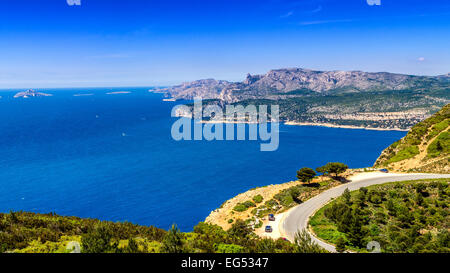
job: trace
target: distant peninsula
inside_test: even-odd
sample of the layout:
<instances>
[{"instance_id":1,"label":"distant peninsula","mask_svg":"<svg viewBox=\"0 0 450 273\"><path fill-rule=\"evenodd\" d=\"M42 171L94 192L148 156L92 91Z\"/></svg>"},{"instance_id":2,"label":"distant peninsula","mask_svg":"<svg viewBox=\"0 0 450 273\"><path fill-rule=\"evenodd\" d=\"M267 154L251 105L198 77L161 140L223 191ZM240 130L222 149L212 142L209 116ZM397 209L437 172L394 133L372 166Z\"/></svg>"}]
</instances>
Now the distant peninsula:
<instances>
[{"instance_id":1,"label":"distant peninsula","mask_svg":"<svg viewBox=\"0 0 450 273\"><path fill-rule=\"evenodd\" d=\"M222 80L206 79L183 83L175 86L153 90L151 92L165 94L165 100L191 100L197 97L202 97L205 104L214 104L222 107L226 105L280 105L280 121L291 124L300 125L304 124L313 125L392 130L408 130L414 125L432 115L442 107L450 102L450 74L435 76L422 76L398 74L385 72L339 71L318 71L300 68L287 68L272 70L263 75L254 75L248 74L243 82L231 82Z\"/></svg>"},{"instance_id":2,"label":"distant peninsula","mask_svg":"<svg viewBox=\"0 0 450 273\"><path fill-rule=\"evenodd\" d=\"M21 92L19 92L13 96L15 97L13 98L21 98L38 97L48 97L53 95L45 93L38 92L32 89L29 89L29 90Z\"/></svg>"}]
</instances>

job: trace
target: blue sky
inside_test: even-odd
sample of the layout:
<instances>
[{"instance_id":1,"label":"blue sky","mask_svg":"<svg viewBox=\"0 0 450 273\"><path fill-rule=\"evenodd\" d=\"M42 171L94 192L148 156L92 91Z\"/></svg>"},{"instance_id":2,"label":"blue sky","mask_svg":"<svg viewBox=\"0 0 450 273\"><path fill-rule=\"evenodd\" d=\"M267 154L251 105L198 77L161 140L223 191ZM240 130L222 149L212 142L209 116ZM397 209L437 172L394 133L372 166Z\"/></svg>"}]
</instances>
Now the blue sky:
<instances>
[{"instance_id":1,"label":"blue sky","mask_svg":"<svg viewBox=\"0 0 450 273\"><path fill-rule=\"evenodd\" d=\"M366 0L211 0L207 1L189 0L180 1L166 0L81 0L81 6L68 6L65 0L1 0L0 5L0 88L18 88L168 85L203 78L212 78L241 81L247 73L259 74L275 68L300 67L323 70L348 70L383 71L424 75L436 75L450 72L450 0L381 0L381 6L369 6Z\"/></svg>"}]
</instances>

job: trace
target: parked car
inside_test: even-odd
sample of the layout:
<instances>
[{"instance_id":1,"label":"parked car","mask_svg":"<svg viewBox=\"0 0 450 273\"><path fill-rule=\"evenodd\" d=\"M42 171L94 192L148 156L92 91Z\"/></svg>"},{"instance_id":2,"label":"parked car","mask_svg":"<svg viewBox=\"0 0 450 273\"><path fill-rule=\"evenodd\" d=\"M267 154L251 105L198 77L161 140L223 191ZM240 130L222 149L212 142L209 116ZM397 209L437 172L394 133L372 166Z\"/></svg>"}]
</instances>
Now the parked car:
<instances>
[{"instance_id":1,"label":"parked car","mask_svg":"<svg viewBox=\"0 0 450 273\"><path fill-rule=\"evenodd\" d=\"M268 220L271 221L275 221L275 217L274 214L269 214L268 216Z\"/></svg>"},{"instance_id":2,"label":"parked car","mask_svg":"<svg viewBox=\"0 0 450 273\"><path fill-rule=\"evenodd\" d=\"M270 226L266 226L265 228L265 232L270 233L273 231L272 227Z\"/></svg>"},{"instance_id":3,"label":"parked car","mask_svg":"<svg viewBox=\"0 0 450 273\"><path fill-rule=\"evenodd\" d=\"M386 173L390 172L386 169L380 169L379 171Z\"/></svg>"}]
</instances>

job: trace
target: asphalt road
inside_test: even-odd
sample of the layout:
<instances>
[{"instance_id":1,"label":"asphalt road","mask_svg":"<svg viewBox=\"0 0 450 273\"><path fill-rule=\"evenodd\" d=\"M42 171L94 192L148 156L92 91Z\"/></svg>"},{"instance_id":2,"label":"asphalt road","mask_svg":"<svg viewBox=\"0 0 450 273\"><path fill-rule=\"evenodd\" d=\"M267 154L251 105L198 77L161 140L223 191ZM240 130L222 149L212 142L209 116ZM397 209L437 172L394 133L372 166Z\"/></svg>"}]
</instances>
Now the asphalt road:
<instances>
[{"instance_id":1,"label":"asphalt road","mask_svg":"<svg viewBox=\"0 0 450 273\"><path fill-rule=\"evenodd\" d=\"M294 240L295 233L300 230L307 229L308 225L309 219L316 211L322 207L332 199L340 196L347 187L351 192L360 188L383 183L413 180L423 179L444 178L450 178L450 174L383 174L379 177L371 178L367 178L352 182L349 182L334 188L328 190L316 196L293 208L284 218L283 223L281 223L282 231L290 241ZM335 252L335 247L320 240L311 234L312 239L328 251Z\"/></svg>"}]
</instances>

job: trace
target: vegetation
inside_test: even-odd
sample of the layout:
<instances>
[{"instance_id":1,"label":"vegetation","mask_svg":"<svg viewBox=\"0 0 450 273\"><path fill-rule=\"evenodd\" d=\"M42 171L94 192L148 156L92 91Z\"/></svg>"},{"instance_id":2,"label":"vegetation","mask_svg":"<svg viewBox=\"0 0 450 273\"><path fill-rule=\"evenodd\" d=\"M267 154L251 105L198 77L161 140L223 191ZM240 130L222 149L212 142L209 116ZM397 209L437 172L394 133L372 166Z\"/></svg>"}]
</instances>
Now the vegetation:
<instances>
[{"instance_id":1,"label":"vegetation","mask_svg":"<svg viewBox=\"0 0 450 273\"><path fill-rule=\"evenodd\" d=\"M105 224L100 224L91 232L83 235L81 240L82 244L82 249L84 253L113 253L118 252L119 241L113 240L114 236L113 232L109 226Z\"/></svg>"},{"instance_id":2,"label":"vegetation","mask_svg":"<svg viewBox=\"0 0 450 273\"><path fill-rule=\"evenodd\" d=\"M183 248L182 235L180 231L176 225L174 224L170 230L167 233L162 242L162 244L161 251L165 253L181 253L183 252Z\"/></svg>"},{"instance_id":3,"label":"vegetation","mask_svg":"<svg viewBox=\"0 0 450 273\"><path fill-rule=\"evenodd\" d=\"M447 131L442 133L429 145L427 149L428 157L433 158L438 157L442 155L450 154L450 132Z\"/></svg>"},{"instance_id":4,"label":"vegetation","mask_svg":"<svg viewBox=\"0 0 450 273\"><path fill-rule=\"evenodd\" d=\"M338 253L342 253L346 251L347 247L346 246L346 241L344 237L342 236L340 237L336 240L336 246L335 248Z\"/></svg>"},{"instance_id":5,"label":"vegetation","mask_svg":"<svg viewBox=\"0 0 450 273\"><path fill-rule=\"evenodd\" d=\"M325 253L327 252L316 243L312 241L312 239L308 232L305 230L303 230L296 233L294 241L296 246L297 253Z\"/></svg>"},{"instance_id":6,"label":"vegetation","mask_svg":"<svg viewBox=\"0 0 450 273\"><path fill-rule=\"evenodd\" d=\"M326 175L330 175L334 174L334 177L338 177L338 175L345 172L348 168L348 167L346 164L338 162L330 162L323 166L316 169L317 172L322 173Z\"/></svg>"},{"instance_id":7,"label":"vegetation","mask_svg":"<svg viewBox=\"0 0 450 273\"><path fill-rule=\"evenodd\" d=\"M66 217L53 214L39 214L24 212L11 212L0 215L0 252L49 253L66 253L73 250L66 247L72 242L76 242L80 244L82 252L89 253L208 253L292 253L301 250L297 245L281 239L277 240L259 238L243 220L237 220L229 231L224 231L221 227L201 222L190 233L181 232L174 224L168 232L154 227L148 227L136 225L129 223L118 223L73 217Z\"/></svg>"},{"instance_id":8,"label":"vegetation","mask_svg":"<svg viewBox=\"0 0 450 273\"><path fill-rule=\"evenodd\" d=\"M399 182L373 186L352 192L346 191L343 195L321 209L312 217L310 224L317 236L336 245L342 252L347 248L357 251L364 251L368 242L373 241L379 242L383 252L450 252L450 210L448 206L450 199L450 179L436 179L419 181Z\"/></svg>"},{"instance_id":9,"label":"vegetation","mask_svg":"<svg viewBox=\"0 0 450 273\"><path fill-rule=\"evenodd\" d=\"M316 172L313 169L305 167L297 171L297 177L300 181L305 182L309 182L316 176Z\"/></svg>"},{"instance_id":10,"label":"vegetation","mask_svg":"<svg viewBox=\"0 0 450 273\"><path fill-rule=\"evenodd\" d=\"M149 227L136 225L126 222L122 223L104 222L92 219L84 219L76 217L65 217L57 215L53 213L45 214L38 214L27 212L11 212L9 213L0 213L0 252L14 251L21 252L67 252L66 245L72 241L76 241L81 244L83 252L126 252L129 238L134 238L141 249L145 249L149 252L158 250L159 243L155 244L155 242L160 242L164 237L167 231L153 227Z\"/></svg>"},{"instance_id":11,"label":"vegetation","mask_svg":"<svg viewBox=\"0 0 450 273\"><path fill-rule=\"evenodd\" d=\"M234 211L241 212L245 211L249 208L252 207L256 207L255 203L254 203L251 201L245 201L245 202L237 204L233 209Z\"/></svg>"},{"instance_id":12,"label":"vegetation","mask_svg":"<svg viewBox=\"0 0 450 273\"><path fill-rule=\"evenodd\" d=\"M252 211L253 214L260 218L264 217L270 213L279 213L288 209L307 200L312 197L330 188L341 184L341 182L331 179L316 183L312 183L296 185L280 191L280 192L274 195L272 199L268 200L262 205L259 206Z\"/></svg>"},{"instance_id":13,"label":"vegetation","mask_svg":"<svg viewBox=\"0 0 450 273\"><path fill-rule=\"evenodd\" d=\"M374 167L382 167L398 171L434 172L443 173L448 172L448 164L435 164L436 159L440 159L442 163L447 161L442 159L449 158L450 152L450 134L449 130L450 118L450 104L448 104L439 111L430 117L412 127L406 136L400 140L394 143L386 149L383 152L376 162ZM416 160L413 168L407 167L404 168L398 165L392 164L398 162L402 165L404 160Z\"/></svg>"},{"instance_id":14,"label":"vegetation","mask_svg":"<svg viewBox=\"0 0 450 273\"><path fill-rule=\"evenodd\" d=\"M392 157L386 162L391 163L392 163L400 161L414 157L414 156L419 154L419 147L416 145L411 145L413 146L408 146L404 147L401 149Z\"/></svg>"},{"instance_id":15,"label":"vegetation","mask_svg":"<svg viewBox=\"0 0 450 273\"><path fill-rule=\"evenodd\" d=\"M252 200L256 203L261 203L263 201L263 197L261 195L257 195L253 197Z\"/></svg>"}]
</instances>

